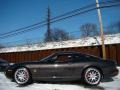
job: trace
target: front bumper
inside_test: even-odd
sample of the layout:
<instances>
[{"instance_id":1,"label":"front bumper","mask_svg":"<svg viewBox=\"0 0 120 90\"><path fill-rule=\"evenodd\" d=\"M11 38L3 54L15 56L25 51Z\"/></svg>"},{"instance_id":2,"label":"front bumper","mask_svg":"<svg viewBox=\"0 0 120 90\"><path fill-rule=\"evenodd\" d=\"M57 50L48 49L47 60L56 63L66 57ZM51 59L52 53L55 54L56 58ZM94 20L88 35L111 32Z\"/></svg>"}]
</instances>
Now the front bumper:
<instances>
[{"instance_id":1,"label":"front bumper","mask_svg":"<svg viewBox=\"0 0 120 90\"><path fill-rule=\"evenodd\" d=\"M5 72L5 76L10 79L14 78L13 77L13 70L6 70Z\"/></svg>"},{"instance_id":2,"label":"front bumper","mask_svg":"<svg viewBox=\"0 0 120 90\"><path fill-rule=\"evenodd\" d=\"M4 72L6 70L7 66L3 66L5 65L1 66L0 67L0 71Z\"/></svg>"},{"instance_id":3,"label":"front bumper","mask_svg":"<svg viewBox=\"0 0 120 90\"><path fill-rule=\"evenodd\" d=\"M104 76L107 77L105 76L109 77L113 77L118 75L119 71L117 68L107 68L104 72Z\"/></svg>"},{"instance_id":4,"label":"front bumper","mask_svg":"<svg viewBox=\"0 0 120 90\"><path fill-rule=\"evenodd\" d=\"M119 72L117 68L116 70L115 70L109 74L111 75L109 76L113 77L117 75L118 75Z\"/></svg>"}]
</instances>

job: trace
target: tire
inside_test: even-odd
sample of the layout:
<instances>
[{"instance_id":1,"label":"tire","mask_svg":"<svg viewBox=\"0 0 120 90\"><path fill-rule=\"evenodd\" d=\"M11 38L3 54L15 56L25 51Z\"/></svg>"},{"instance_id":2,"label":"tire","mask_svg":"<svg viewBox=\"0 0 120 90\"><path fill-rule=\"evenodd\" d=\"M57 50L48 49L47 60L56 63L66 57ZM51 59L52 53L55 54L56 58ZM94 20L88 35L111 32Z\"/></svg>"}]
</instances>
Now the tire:
<instances>
[{"instance_id":1,"label":"tire","mask_svg":"<svg viewBox=\"0 0 120 90\"><path fill-rule=\"evenodd\" d=\"M14 78L15 82L19 85L28 85L26 84L30 83L31 79L31 76L27 68L23 67L17 69L16 70L14 74Z\"/></svg>"},{"instance_id":2,"label":"tire","mask_svg":"<svg viewBox=\"0 0 120 90\"><path fill-rule=\"evenodd\" d=\"M94 86L98 85L100 83L102 75L101 72L97 69L93 67L91 67L87 68L84 72L83 77L84 82L89 85Z\"/></svg>"}]
</instances>

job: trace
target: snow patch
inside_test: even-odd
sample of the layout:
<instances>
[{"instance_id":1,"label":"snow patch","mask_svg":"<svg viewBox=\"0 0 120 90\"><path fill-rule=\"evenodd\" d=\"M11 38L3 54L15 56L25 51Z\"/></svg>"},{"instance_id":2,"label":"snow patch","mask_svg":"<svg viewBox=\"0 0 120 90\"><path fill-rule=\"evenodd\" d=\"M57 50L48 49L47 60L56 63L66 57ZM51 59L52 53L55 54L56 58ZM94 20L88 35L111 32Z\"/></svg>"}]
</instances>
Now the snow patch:
<instances>
[{"instance_id":1,"label":"snow patch","mask_svg":"<svg viewBox=\"0 0 120 90\"><path fill-rule=\"evenodd\" d=\"M94 36L96 37L88 37L79 39L64 41L57 42L43 43L36 44L32 45L28 45L20 46L12 47L4 48L0 49L0 53L9 52L14 52L29 51L42 50L51 49L66 48L71 47L75 47L90 46L101 45L101 40L99 36ZM116 34L108 35L105 35L105 44L115 44L120 43L120 33Z\"/></svg>"}]
</instances>

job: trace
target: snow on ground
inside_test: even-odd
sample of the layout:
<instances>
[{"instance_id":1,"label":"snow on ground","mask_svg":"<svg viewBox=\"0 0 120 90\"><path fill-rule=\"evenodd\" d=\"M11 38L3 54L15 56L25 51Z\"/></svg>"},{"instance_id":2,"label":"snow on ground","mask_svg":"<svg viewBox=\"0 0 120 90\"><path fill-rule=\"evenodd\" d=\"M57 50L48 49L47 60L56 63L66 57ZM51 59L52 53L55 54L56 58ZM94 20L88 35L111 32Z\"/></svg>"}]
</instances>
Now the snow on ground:
<instances>
[{"instance_id":1,"label":"snow on ground","mask_svg":"<svg viewBox=\"0 0 120 90\"><path fill-rule=\"evenodd\" d=\"M32 45L28 45L13 47L6 48L0 49L0 53L7 52L13 52L28 51L40 50L51 49L63 48L72 47L77 47L88 46L101 45L101 40L99 36L95 36L97 37L88 37L79 39L64 41L57 42L43 43L36 44ZM120 43L120 33L116 34L108 35L105 35L105 44L113 44Z\"/></svg>"},{"instance_id":2,"label":"snow on ground","mask_svg":"<svg viewBox=\"0 0 120 90\"><path fill-rule=\"evenodd\" d=\"M28 86L20 87L16 84L17 83L12 82L5 77L4 74L5 73L0 73L0 90L120 90L120 73L115 77L108 79L106 79L101 83L97 86L92 87L83 85L83 84L77 82L75 83L66 83L62 84L64 83L60 84L59 82L59 84L43 83L39 83L41 82L37 83L38 82L29 85ZM120 67L118 68L119 70L120 72Z\"/></svg>"}]
</instances>

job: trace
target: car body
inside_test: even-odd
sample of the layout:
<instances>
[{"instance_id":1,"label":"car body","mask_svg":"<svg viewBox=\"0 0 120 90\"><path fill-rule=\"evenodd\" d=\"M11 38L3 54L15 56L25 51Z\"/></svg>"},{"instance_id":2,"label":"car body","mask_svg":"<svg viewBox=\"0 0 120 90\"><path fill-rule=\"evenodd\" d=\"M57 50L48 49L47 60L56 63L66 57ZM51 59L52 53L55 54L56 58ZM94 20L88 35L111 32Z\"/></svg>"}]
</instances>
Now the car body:
<instances>
[{"instance_id":1,"label":"car body","mask_svg":"<svg viewBox=\"0 0 120 90\"><path fill-rule=\"evenodd\" d=\"M0 58L0 71L4 71L9 64L9 62Z\"/></svg>"},{"instance_id":2,"label":"car body","mask_svg":"<svg viewBox=\"0 0 120 90\"><path fill-rule=\"evenodd\" d=\"M5 73L8 78L13 79L14 79L17 84L22 85L26 84L32 80L46 81L70 81L81 80L85 82L86 84L91 85L98 85L103 77L108 76L106 77L111 77L116 75L118 74L118 70L114 61L106 60L102 60L104 59L95 56L84 54L77 52L58 52L53 54L52 54L49 56L40 60L35 61L31 61L19 63L12 65L11 65L7 68Z\"/></svg>"}]
</instances>

